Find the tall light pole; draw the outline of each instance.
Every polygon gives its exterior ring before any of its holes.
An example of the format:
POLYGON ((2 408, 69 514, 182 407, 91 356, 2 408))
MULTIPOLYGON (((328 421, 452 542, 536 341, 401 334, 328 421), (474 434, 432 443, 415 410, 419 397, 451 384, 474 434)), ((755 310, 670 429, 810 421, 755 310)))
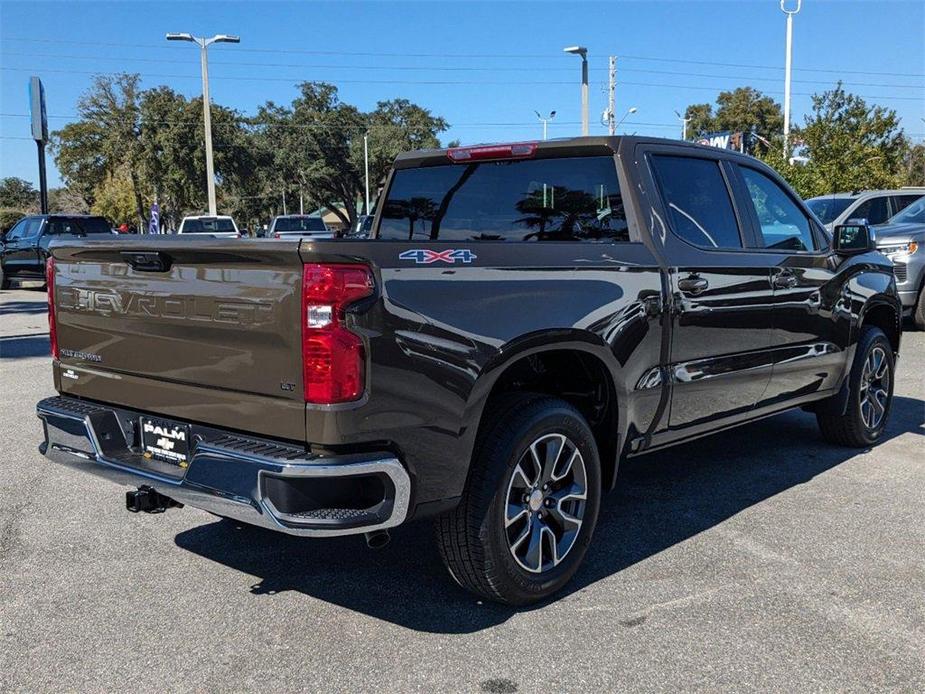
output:
POLYGON ((547 117, 542 116, 538 111, 534 111, 538 119, 542 122, 543 126, 543 140, 546 141, 547 139, 547 127, 548 121, 552 120, 556 115, 556 111, 552 110, 547 117))
POLYGON ((364 146, 364 164, 365 186, 365 214, 370 215, 370 198, 369 175, 368 141, 368 132, 364 132, 363 140, 364 146))
POLYGON ((614 133, 618 129, 621 124, 631 115, 636 113, 638 111, 637 107, 630 107, 620 120, 616 124, 614 127, 614 133))
POLYGON ((674 112, 679 120, 682 124, 682 140, 687 140, 687 125, 691 118, 682 116, 676 109, 674 112))
POLYGON ((196 37, 188 33, 168 33, 165 38, 170 41, 186 41, 195 43, 200 47, 201 59, 202 89, 206 155, 207 183, 209 214, 213 216, 217 215, 216 204, 212 142, 207 49, 210 44, 223 42, 239 43, 241 39, 237 36, 225 35, 216 35, 210 38, 196 37))
POLYGON ((581 56, 582 61, 581 72, 581 92, 582 114, 582 136, 589 136, 589 94, 588 71, 587 48, 580 46, 572 46, 562 49, 567 53, 581 56))
POLYGON ((784 125, 783 152, 785 159, 789 159, 790 153, 789 139, 791 110, 791 74, 792 52, 792 29, 793 15, 799 12, 801 8, 802 0, 796 0, 796 5, 795 9, 788 10, 786 7, 786 0, 780 0, 780 9, 787 15, 786 26, 786 47, 785 70, 784 117, 784 125))

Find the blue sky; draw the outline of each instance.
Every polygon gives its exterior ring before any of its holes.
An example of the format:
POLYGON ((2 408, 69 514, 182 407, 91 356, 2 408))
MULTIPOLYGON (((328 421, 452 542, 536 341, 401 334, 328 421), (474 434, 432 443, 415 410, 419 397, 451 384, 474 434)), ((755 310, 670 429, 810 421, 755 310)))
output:
MULTIPOLYGON (((299 81, 322 80, 338 84, 341 98, 363 109, 373 109, 377 100, 404 96, 447 118, 453 127, 444 137, 467 143, 538 138, 542 132, 533 110, 559 112, 550 125, 550 138, 579 134, 579 58, 561 53, 564 45, 587 45, 590 54, 592 134, 605 132, 598 119, 606 104, 607 56, 618 55, 617 117, 636 106, 619 131, 676 137, 680 130, 674 112, 692 103, 713 101, 720 90, 748 84, 782 101, 785 21, 777 0, 726 2, 513 2, 509 3, 363 2, 188 2, 32 2, 0 2, 0 176, 37 180, 35 145, 29 138, 26 90, 30 74, 40 75, 46 87, 50 128, 65 125, 93 72, 141 72, 144 86, 166 84, 192 97, 200 92, 198 56, 194 45, 164 41, 166 31, 240 34, 241 45, 218 45, 209 51, 212 100, 250 114, 266 99, 288 104, 299 81)), ((806 0, 794 23, 793 116, 798 124, 810 107, 809 93, 828 89, 839 79, 871 102, 897 109, 907 132, 917 141, 925 139, 925 11, 924 2, 846 2, 806 0)), ((49 158, 49 184, 60 185, 53 161, 49 158)))

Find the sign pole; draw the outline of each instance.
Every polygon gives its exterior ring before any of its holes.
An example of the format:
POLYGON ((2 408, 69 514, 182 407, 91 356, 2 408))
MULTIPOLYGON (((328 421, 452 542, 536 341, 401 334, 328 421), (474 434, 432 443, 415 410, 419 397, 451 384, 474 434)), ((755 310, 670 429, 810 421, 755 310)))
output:
POLYGON ((41 214, 48 214, 48 194, 46 174, 45 155, 45 142, 37 140, 39 177, 40 199, 41 214))

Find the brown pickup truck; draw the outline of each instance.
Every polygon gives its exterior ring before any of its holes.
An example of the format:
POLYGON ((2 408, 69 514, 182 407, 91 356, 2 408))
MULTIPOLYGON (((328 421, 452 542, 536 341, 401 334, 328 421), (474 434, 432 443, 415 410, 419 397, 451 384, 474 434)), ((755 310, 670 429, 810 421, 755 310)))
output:
POLYGON ((159 511, 184 503, 229 518, 304 537, 364 533, 372 545, 387 540, 387 529, 416 518, 436 517, 438 546, 455 581, 489 598, 519 605, 544 598, 563 586, 578 568, 592 537, 603 492, 615 485, 619 461, 795 407, 813 411, 826 438, 841 445, 870 446, 880 439, 889 414, 901 311, 891 267, 864 224, 838 227, 833 240, 776 173, 752 158, 711 148, 643 138, 582 138, 576 140, 440 150, 399 156, 387 182, 368 240, 187 239, 182 237, 94 238, 52 244, 48 280, 56 397, 39 402, 47 458, 131 485, 126 504, 132 511, 159 511))

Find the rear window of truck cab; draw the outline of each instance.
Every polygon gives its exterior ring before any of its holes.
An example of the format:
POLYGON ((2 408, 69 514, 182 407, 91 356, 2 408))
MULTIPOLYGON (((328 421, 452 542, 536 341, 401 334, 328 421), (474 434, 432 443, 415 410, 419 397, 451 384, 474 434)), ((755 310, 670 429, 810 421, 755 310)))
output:
POLYGON ((234 224, 230 218, 213 218, 203 217, 201 218, 188 218, 183 220, 181 228, 181 233, 218 233, 235 232, 234 224))
POLYGON ((566 158, 486 161, 395 170, 381 215, 378 239, 430 241, 466 240, 513 241, 571 241, 612 242, 629 241, 628 228, 613 158, 605 156, 566 158))

